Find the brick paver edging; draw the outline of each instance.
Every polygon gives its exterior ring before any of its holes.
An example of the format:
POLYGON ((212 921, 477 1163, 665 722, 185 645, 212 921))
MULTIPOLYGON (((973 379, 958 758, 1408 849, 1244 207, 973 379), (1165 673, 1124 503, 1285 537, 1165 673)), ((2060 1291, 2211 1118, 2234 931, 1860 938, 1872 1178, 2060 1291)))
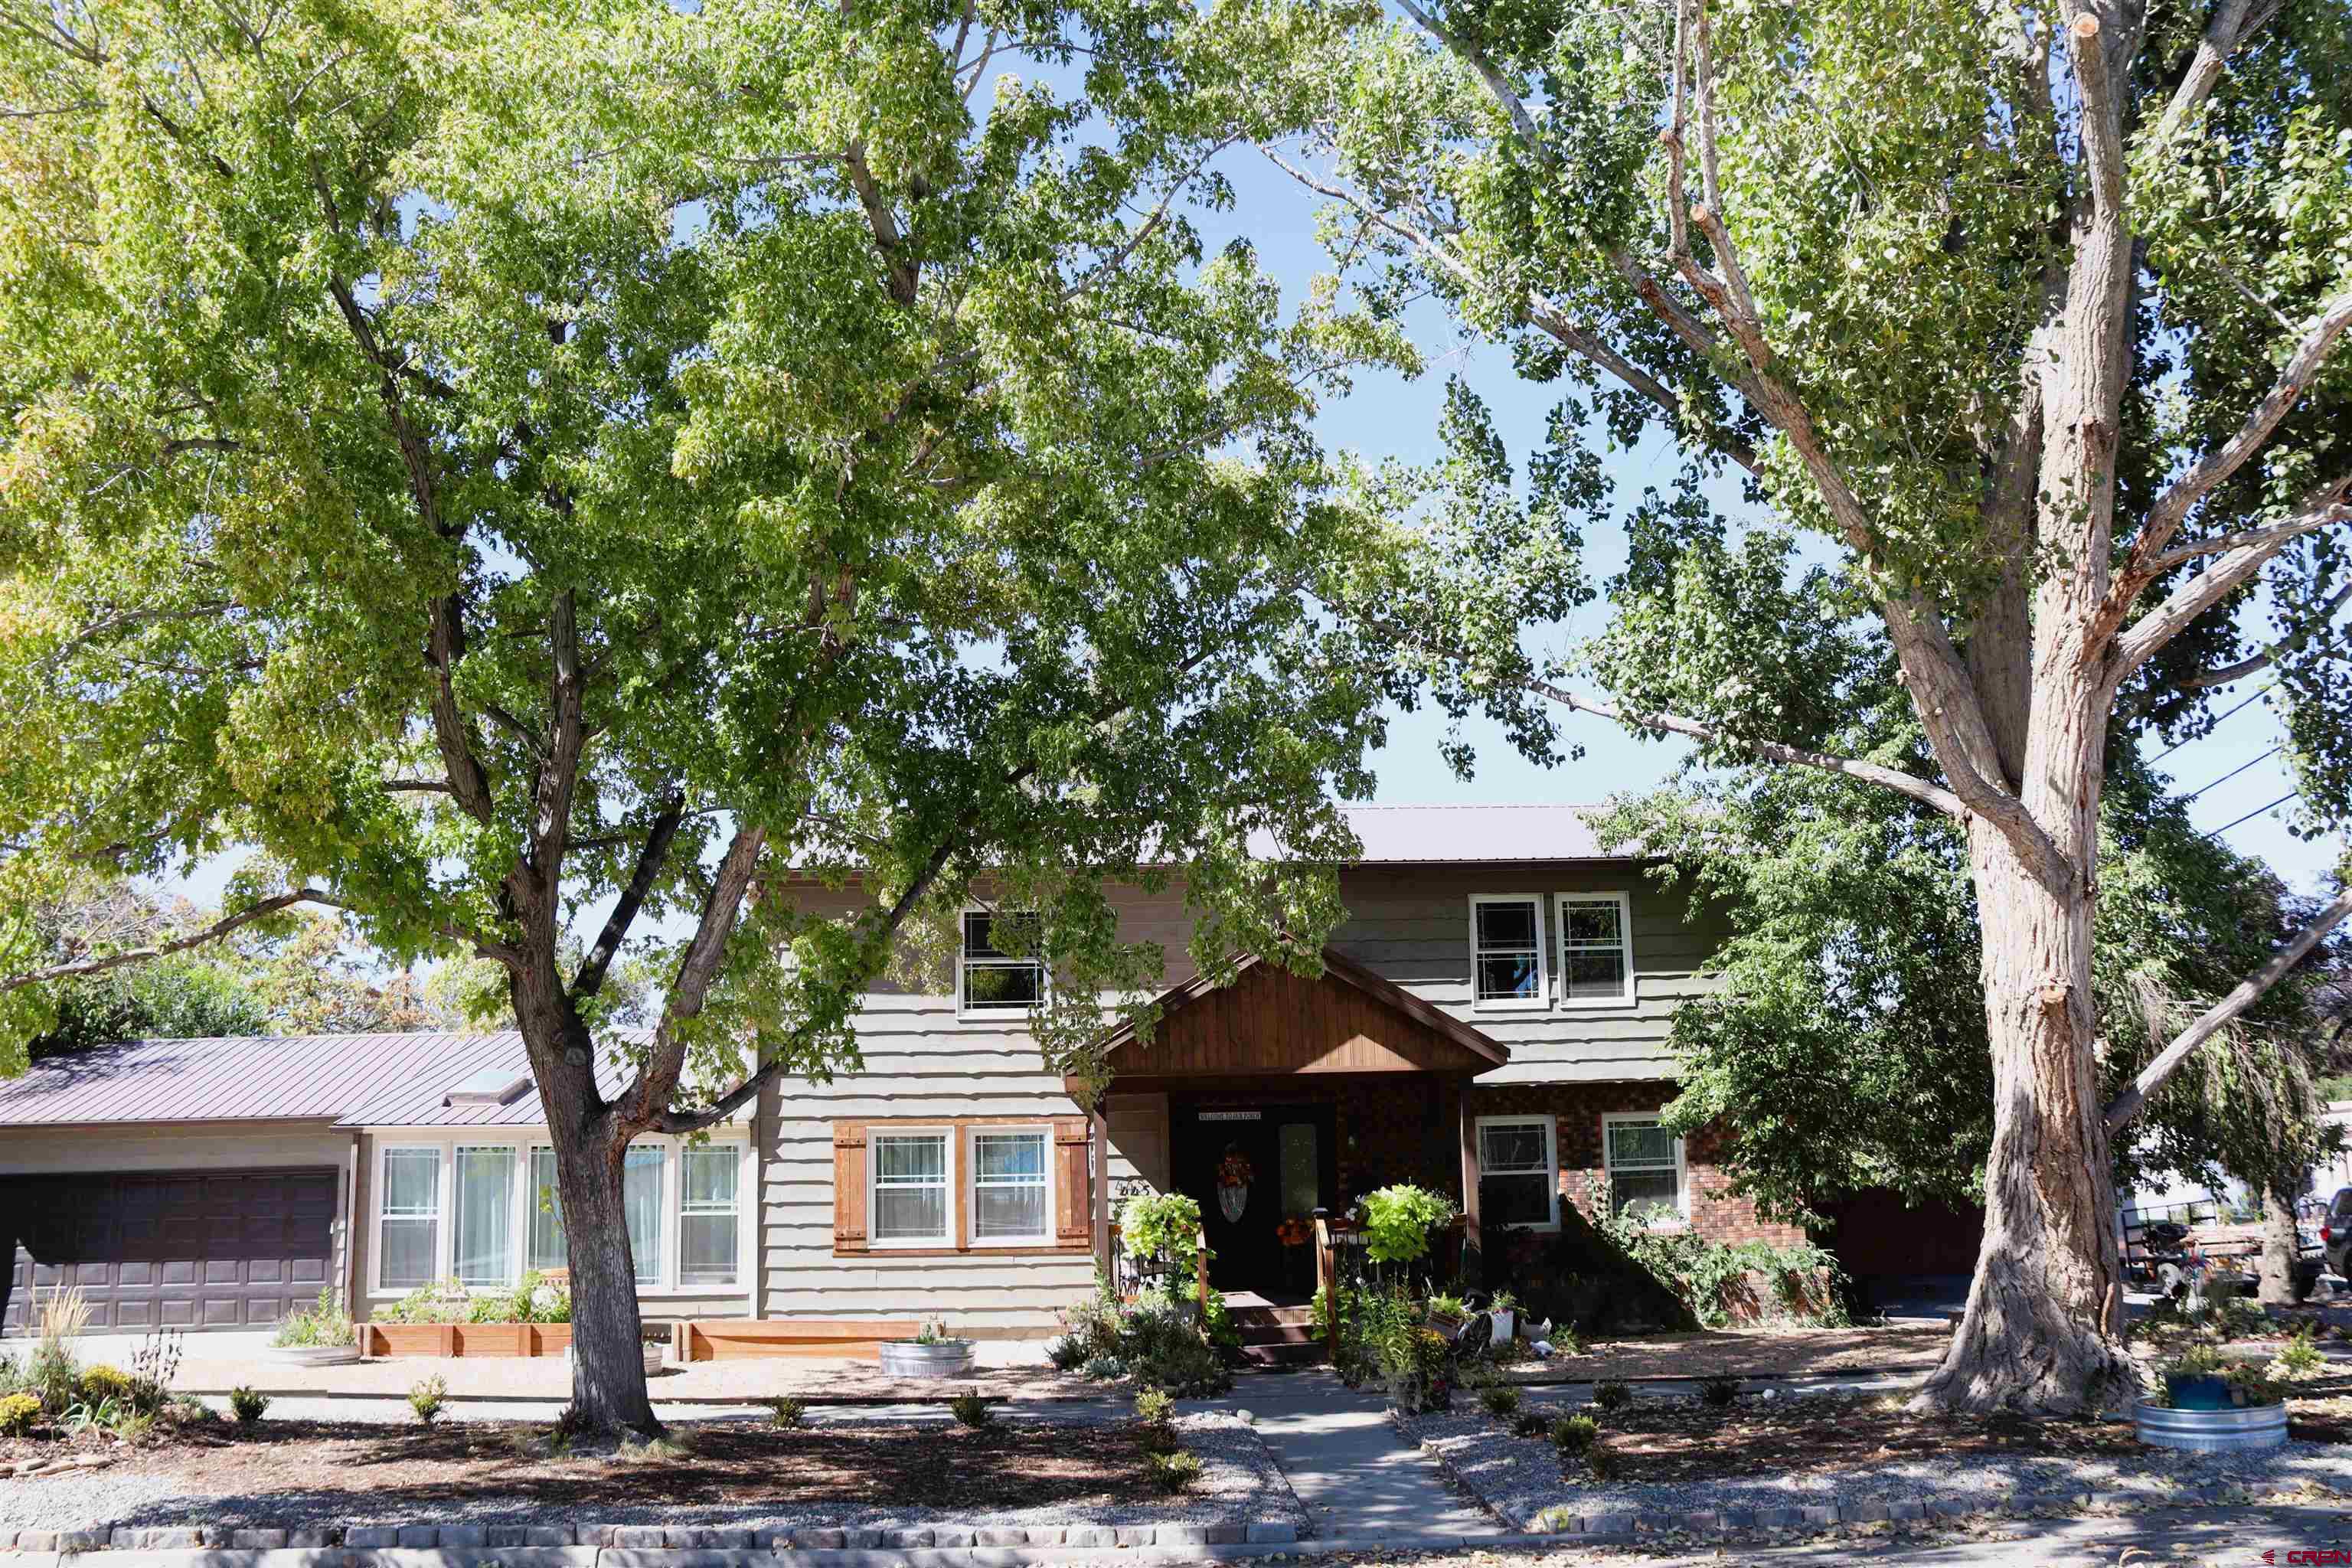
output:
POLYGON ((190 1551, 202 1548, 246 1551, 342 1548, 349 1550, 433 1549, 448 1550, 576 1547, 622 1550, 765 1552, 1060 1546, 1097 1548, 1297 1542, 1299 1526, 1288 1520, 1125 1526, 932 1526, 904 1528, 807 1526, 762 1530, 581 1522, 573 1524, 265 1527, 252 1526, 121 1527, 60 1531, 0 1529, 0 1552, 67 1552, 190 1551))
MULTIPOLYGON (((2127 1510, 2148 1506, 2184 1507, 2243 1505, 2256 1500, 2243 1485, 2212 1484, 2158 1500, 2137 1492, 2049 1491, 1984 1503, 1964 1503, 1955 1500, 1901 1500, 1682 1512, 1614 1510, 1591 1514, 1570 1514, 1555 1505, 1523 1518, 1488 1500, 1434 1443, 1421 1439, 1417 1445, 1457 1489, 1512 1528, 1550 1540, 1561 1535, 1625 1536, 1675 1531, 1720 1537, 1769 1531, 1777 1540, 1790 1531, 1822 1531, 1843 1525, 1882 1523, 1937 1523, 2021 1518, 2053 1512, 2074 1513, 2103 1508, 2127 1510)), ((1391 1406, 1389 1418, 1411 1443, 1402 1415, 1391 1406)))

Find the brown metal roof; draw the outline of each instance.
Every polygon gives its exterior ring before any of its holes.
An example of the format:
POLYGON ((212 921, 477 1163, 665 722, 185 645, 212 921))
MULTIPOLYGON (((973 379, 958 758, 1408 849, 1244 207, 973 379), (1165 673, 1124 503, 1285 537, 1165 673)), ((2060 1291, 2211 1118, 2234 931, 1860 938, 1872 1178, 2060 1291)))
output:
MULTIPOLYGON (((22 1078, 0 1080, 0 1126, 320 1119, 343 1126, 504 1126, 541 1124, 544 1120, 535 1087, 509 1103, 444 1103, 452 1089, 483 1068, 509 1068, 528 1077, 528 1060, 520 1032, 348 1034, 137 1041, 37 1063, 22 1078)), ((609 1095, 620 1089, 628 1069, 608 1058, 598 1065, 599 1086, 609 1095)))

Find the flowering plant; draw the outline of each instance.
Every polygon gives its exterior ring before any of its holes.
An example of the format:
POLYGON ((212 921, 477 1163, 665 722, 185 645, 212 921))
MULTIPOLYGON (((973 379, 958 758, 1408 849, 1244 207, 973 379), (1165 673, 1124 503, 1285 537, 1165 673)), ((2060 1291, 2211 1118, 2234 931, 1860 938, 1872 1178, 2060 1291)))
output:
POLYGON ((1276 1237, 1282 1246, 1291 1247, 1304 1246, 1311 1239, 1312 1230, 1309 1221, 1305 1216, 1292 1215, 1284 1218, 1277 1226, 1276 1237))
POLYGON ((1255 1174, 1254 1166, 1246 1155, 1237 1151, 1232 1151, 1223 1157, 1218 1167, 1218 1185, 1226 1187, 1245 1186, 1253 1182, 1255 1174))

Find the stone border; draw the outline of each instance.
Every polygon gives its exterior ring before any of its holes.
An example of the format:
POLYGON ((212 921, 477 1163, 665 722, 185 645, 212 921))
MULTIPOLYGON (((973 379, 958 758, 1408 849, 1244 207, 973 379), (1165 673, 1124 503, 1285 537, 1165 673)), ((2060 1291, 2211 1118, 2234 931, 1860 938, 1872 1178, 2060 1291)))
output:
POLYGON ((1727 1537, 1757 1531, 1825 1531, 1836 1526, 1883 1523, 1935 1524, 2026 1518, 2058 1510, 2072 1514, 2107 1508, 2125 1513, 2152 1507, 2250 1506, 2256 1501, 2246 1486, 2217 1483, 2182 1490, 2177 1497, 2157 1498, 2136 1492, 2044 1491, 1989 1502, 1912 1499, 1670 1513, 1649 1510, 1570 1514, 1555 1504, 1524 1519, 1487 1499, 1433 1441, 1412 1438, 1402 1414, 1391 1405, 1386 1414, 1398 1433, 1432 1461, 1452 1485, 1511 1530, 1549 1542, 1571 1535, 1624 1538, 1677 1531, 1727 1537))
POLYGON ((567 1525, 410 1525, 287 1527, 221 1526, 142 1527, 58 1531, 0 1529, 0 1552, 93 1552, 108 1551, 270 1550, 344 1548, 351 1550, 463 1550, 570 1547, 651 1551, 764 1552, 1048 1546, 1113 1548, 1295 1543, 1300 1538, 1297 1521, 1266 1521, 1132 1526, 928 1526, 907 1528, 798 1527, 759 1530, 582 1522, 567 1525))

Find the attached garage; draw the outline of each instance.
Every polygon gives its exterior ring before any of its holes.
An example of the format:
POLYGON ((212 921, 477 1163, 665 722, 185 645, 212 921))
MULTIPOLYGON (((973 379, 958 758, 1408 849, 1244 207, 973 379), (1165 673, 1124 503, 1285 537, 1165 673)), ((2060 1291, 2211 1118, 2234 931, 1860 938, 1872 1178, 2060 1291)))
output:
POLYGON ((210 1169, 0 1176, 0 1211, 16 1215, 14 1270, 5 1311, 5 1330, 21 1333, 29 1329, 34 1290, 78 1287, 89 1307, 93 1331, 253 1330, 273 1325, 334 1281, 341 1172, 332 1166, 235 1170, 210 1169))

